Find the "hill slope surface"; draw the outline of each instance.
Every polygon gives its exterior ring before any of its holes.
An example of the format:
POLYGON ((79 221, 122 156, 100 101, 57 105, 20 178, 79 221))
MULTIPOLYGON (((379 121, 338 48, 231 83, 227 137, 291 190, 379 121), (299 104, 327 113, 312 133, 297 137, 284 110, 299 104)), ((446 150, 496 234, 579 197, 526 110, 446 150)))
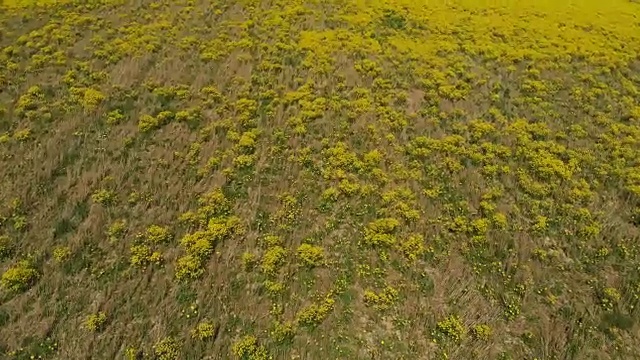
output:
POLYGON ((81 359, 271 359, 630 359, 638 357, 640 269, 640 4, 632 1, 344 1, 149 1, 5 1, 0 10, 0 349, 6 358, 81 359))

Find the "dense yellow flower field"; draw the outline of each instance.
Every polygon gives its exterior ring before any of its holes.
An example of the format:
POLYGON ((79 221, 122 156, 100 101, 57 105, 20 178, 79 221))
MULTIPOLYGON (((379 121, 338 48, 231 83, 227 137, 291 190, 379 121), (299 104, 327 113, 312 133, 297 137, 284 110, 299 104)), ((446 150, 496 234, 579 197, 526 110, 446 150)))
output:
POLYGON ((0 355, 12 359, 633 359, 640 357, 640 94, 640 4, 636 1, 324 0, 154 1, 4 0, 0 12, 0 355))

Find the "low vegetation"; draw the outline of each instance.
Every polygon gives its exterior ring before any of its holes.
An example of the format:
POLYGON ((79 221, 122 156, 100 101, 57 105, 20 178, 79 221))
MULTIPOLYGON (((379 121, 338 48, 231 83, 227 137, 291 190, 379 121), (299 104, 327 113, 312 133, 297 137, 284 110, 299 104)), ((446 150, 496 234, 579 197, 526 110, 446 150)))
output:
POLYGON ((9 359, 487 359, 630 359, 639 358, 640 276, 640 3, 626 0, 549 1, 267 0, 263 1, 145 0, 50 1, 6 0, 0 6, 0 355, 9 359))

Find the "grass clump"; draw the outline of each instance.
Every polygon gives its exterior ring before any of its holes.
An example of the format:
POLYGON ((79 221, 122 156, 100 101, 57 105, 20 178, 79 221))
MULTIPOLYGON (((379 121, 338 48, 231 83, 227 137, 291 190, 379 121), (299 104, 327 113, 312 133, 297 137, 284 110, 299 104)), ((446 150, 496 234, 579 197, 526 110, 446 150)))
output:
POLYGON ((256 255, 252 253, 248 252, 244 252, 242 255, 241 260, 242 266, 245 270, 246 271, 252 271, 255 266, 258 260, 256 255))
POLYGON ((612 287, 605 287, 600 293, 599 299, 601 307, 606 311, 612 311, 621 299, 622 297, 620 293, 616 288, 612 287))
POLYGON ((14 251, 14 247, 15 247, 14 243, 9 236, 5 235, 1 235, 3 236, 0 236, 0 259, 5 259, 12 255, 14 251))

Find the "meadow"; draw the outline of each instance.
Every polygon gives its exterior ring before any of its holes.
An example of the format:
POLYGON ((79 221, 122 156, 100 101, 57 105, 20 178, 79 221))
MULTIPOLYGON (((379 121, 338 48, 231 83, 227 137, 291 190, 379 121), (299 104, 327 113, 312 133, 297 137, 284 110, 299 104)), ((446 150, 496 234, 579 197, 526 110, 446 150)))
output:
POLYGON ((211 1, 197 0, 4 0, 0 8, 0 357, 4 359, 503 359, 640 359, 640 25, 640 2, 625 0, 261 0, 211 1))

